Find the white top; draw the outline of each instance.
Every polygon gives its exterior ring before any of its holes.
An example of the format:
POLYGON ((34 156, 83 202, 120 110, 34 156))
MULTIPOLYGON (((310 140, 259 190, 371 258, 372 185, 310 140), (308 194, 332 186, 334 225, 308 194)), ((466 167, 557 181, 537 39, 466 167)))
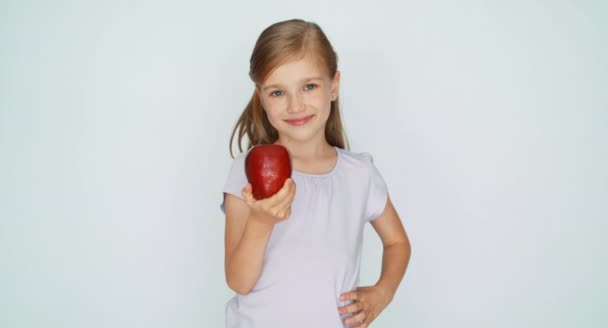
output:
MULTIPOLYGON (((355 153, 335 147, 338 157, 335 167, 327 174, 311 174, 293 171, 292 178, 297 186, 290 217, 274 225, 265 253, 262 273, 250 293, 246 295, 235 294, 227 303, 225 308, 226 328, 295 328, 304 327, 343 328, 345 315, 339 316, 337 308, 353 302, 338 300, 341 294, 355 290, 358 286, 364 225, 379 216, 385 207, 387 200, 387 186, 368 153, 355 153)), ((247 184, 244 166, 246 152, 235 157, 223 191, 242 199, 241 191, 247 184)), ((224 203, 220 207, 224 212, 224 203)))

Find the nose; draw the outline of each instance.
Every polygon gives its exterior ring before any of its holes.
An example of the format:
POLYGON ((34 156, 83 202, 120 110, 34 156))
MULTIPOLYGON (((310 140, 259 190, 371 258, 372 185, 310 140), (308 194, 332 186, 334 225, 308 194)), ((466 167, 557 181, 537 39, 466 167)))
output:
POLYGON ((306 106, 302 94, 298 92, 299 93, 292 94, 292 96, 290 96, 288 107, 288 112, 292 113, 296 113, 300 112, 304 110, 306 106))

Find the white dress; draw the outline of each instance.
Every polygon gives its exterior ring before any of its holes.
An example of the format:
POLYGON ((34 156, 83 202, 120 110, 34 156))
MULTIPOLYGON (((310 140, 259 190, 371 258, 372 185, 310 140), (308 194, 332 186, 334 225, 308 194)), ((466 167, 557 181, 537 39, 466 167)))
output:
MULTIPOLYGON (((384 209, 387 201, 387 186, 368 153, 355 153, 335 147, 338 157, 335 167, 327 174, 310 174, 294 171, 292 177, 297 187, 290 218, 274 225, 265 253, 262 273, 250 293, 246 295, 235 294, 226 304, 225 310, 226 328, 297 328, 302 327, 343 328, 345 315, 339 316, 338 308, 353 301, 339 301, 340 294, 355 290, 358 286, 364 225, 379 216, 384 209)), ((246 151, 234 159, 223 191, 242 199, 241 191, 247 184, 244 166, 246 151)), ((224 201, 220 207, 224 212, 224 201)))

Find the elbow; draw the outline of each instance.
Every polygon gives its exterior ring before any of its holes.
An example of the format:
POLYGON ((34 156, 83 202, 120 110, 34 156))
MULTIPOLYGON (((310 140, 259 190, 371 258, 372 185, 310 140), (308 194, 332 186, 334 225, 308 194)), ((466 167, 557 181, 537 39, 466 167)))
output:
POLYGON ((408 255, 408 259, 411 255, 412 249, 410 241, 406 239, 406 241, 404 243, 404 247, 408 255))
POLYGON ((259 270, 251 270, 251 268, 242 269, 245 266, 238 267, 234 265, 236 263, 232 263, 228 262, 225 268, 225 277, 227 285, 229 288, 238 294, 242 295, 246 295, 250 293, 254 288, 259 277, 259 273, 255 273, 259 270))
POLYGON ((226 277, 226 282, 229 288, 238 294, 242 295, 246 295, 250 293, 252 289, 252 286, 248 286, 244 283, 240 282, 236 279, 228 277, 226 277))
POLYGON ((387 245, 384 246, 385 251, 391 249, 389 250, 394 250, 398 252, 404 256, 408 262, 411 257, 412 248, 410 243, 409 240, 405 239, 405 240, 397 242, 387 245))
POLYGON ((408 251, 409 252, 411 252, 411 244, 409 240, 407 239, 403 239, 405 240, 401 240, 388 243, 386 243, 382 246, 386 249, 395 248, 404 249, 408 251))
POLYGON ((250 293, 251 289, 249 288, 240 287, 240 286, 229 285, 229 288, 235 292, 240 295, 247 295, 250 293))

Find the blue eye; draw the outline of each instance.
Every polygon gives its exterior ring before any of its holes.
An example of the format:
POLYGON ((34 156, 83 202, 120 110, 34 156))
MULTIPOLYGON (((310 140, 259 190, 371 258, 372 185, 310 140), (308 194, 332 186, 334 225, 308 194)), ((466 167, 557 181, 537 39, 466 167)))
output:
MULTIPOLYGON (((285 93, 282 91, 277 90, 270 93, 270 96, 273 97, 278 97, 283 95, 285 93)), ((311 84, 307 84, 305 87, 305 90, 312 90, 317 88, 317 85, 312 83, 311 84)))

